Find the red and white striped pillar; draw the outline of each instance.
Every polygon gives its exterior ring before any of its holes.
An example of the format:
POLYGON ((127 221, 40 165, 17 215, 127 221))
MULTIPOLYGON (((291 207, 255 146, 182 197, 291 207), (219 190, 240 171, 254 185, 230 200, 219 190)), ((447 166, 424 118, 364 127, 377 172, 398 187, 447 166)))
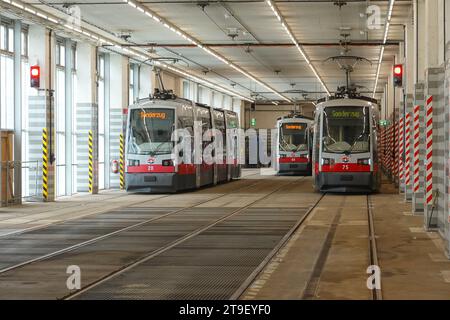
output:
POLYGON ((388 140, 389 138, 388 145, 388 165, 389 173, 392 177, 393 173, 393 130, 394 126, 393 124, 389 127, 388 136, 388 140))
POLYGON ((413 136, 413 192, 416 193, 419 191, 419 154, 420 132, 420 126, 419 119, 420 105, 415 105, 413 111, 413 125, 414 129, 413 136))
POLYGON ((404 176, 404 165, 403 161, 404 143, 404 119, 402 115, 399 120, 397 130, 398 130, 397 135, 398 139, 397 144, 397 149, 398 169, 399 183, 400 185, 403 180, 404 176))
POLYGON ((408 186, 410 185, 410 164, 411 166, 410 155, 411 148, 410 141, 410 133, 411 119, 411 115, 408 111, 405 115, 405 158, 404 173, 405 185, 408 186))
POLYGON ((394 142, 393 155, 394 167, 393 178, 395 183, 398 176, 398 169, 399 165, 398 156, 399 149, 398 151, 399 145, 398 141, 399 139, 399 128, 397 120, 394 125, 394 133, 393 131, 394 137, 393 136, 394 142))
POLYGON ((433 117, 432 119, 433 113, 433 97, 429 96, 426 102, 426 131, 425 129, 426 135, 426 150, 425 165, 426 169, 425 182, 426 189, 425 198, 427 205, 431 205, 433 199, 432 192, 432 156, 433 134, 433 117))

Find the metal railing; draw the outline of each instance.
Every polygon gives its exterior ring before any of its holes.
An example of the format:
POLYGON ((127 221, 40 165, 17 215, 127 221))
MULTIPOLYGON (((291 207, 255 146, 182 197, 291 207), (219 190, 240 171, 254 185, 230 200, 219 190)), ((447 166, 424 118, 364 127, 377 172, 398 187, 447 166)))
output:
POLYGON ((42 201, 42 194, 39 193, 39 181, 41 180, 42 170, 42 162, 37 160, 35 161, 4 161, 0 162, 1 181, 0 186, 0 206, 7 206, 20 203, 22 200, 31 201, 42 201), (19 182, 22 189, 19 196, 16 195, 15 190, 15 183, 14 179, 16 170, 22 170, 22 181, 19 182), (22 183, 28 184, 24 190, 22 183), (35 186, 31 188, 30 186, 35 186))

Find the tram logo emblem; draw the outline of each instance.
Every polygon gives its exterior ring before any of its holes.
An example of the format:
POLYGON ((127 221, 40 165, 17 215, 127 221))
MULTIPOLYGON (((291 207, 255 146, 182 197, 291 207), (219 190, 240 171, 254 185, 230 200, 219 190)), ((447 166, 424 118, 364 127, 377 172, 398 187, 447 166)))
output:
POLYGON ((343 156, 341 159, 343 163, 348 163, 349 161, 349 157, 347 156, 343 156))
POLYGON ((153 164, 154 163, 156 159, 154 157, 150 157, 147 161, 148 164, 153 164))

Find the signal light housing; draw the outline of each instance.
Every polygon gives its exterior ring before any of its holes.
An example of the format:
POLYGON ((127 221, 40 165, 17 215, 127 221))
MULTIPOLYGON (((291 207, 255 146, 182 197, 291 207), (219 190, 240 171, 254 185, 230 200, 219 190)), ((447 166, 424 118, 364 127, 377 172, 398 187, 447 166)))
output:
POLYGON ((393 74, 393 78, 394 86, 397 87, 402 87, 403 77, 403 65, 401 64, 396 64, 395 66, 394 64, 393 74))
POLYGON ((40 87, 40 67, 36 65, 30 67, 30 85, 32 88, 36 88, 39 89, 40 87))

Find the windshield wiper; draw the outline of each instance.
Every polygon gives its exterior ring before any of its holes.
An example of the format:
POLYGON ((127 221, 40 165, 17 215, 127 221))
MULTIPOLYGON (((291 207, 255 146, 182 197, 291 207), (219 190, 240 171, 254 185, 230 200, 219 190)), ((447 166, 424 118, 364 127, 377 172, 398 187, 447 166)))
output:
POLYGON ((366 132, 362 132, 354 141, 351 146, 347 151, 344 151, 344 154, 348 155, 352 152, 354 147, 355 147, 357 142, 359 141, 361 137, 363 137, 367 135, 368 135, 370 134, 366 132))
POLYGON ((162 142, 153 150, 149 151, 149 154, 152 156, 154 156, 158 154, 165 154, 163 153, 158 153, 159 149, 168 142, 162 142))

